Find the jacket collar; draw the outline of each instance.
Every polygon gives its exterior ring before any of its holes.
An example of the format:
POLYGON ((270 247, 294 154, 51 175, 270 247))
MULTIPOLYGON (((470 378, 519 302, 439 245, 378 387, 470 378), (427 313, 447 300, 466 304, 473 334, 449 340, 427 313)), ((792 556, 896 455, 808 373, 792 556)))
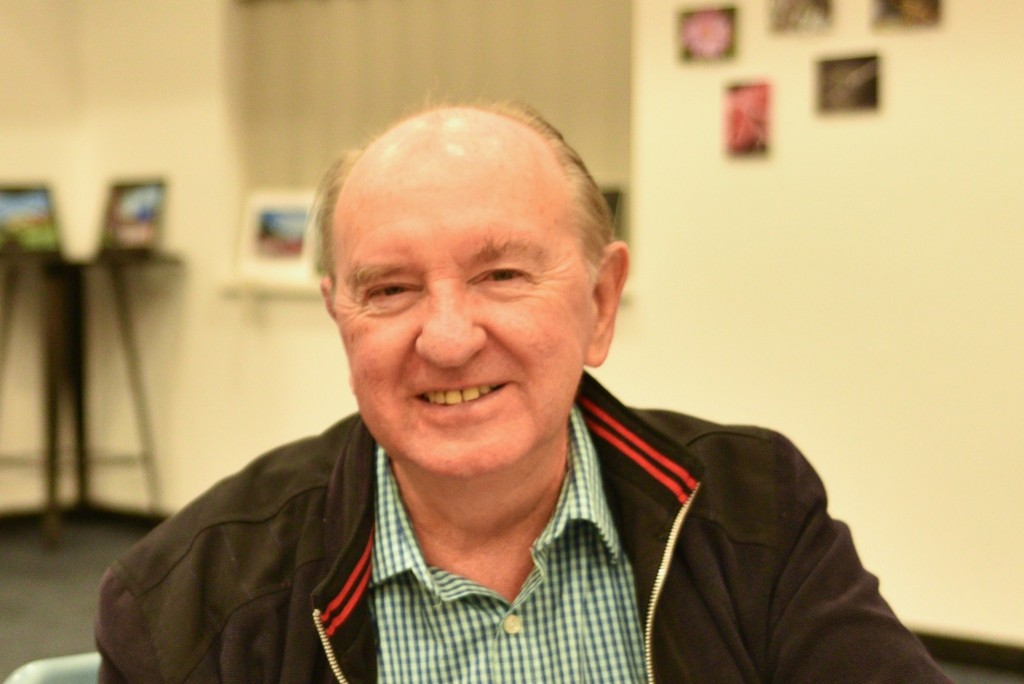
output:
POLYGON ((350 682, 371 682, 376 680, 376 648, 368 597, 368 584, 371 573, 375 490, 375 478, 373 464, 374 441, 361 418, 356 417, 350 430, 337 446, 339 454, 329 481, 324 511, 324 548, 329 568, 325 577, 312 593, 312 607, 320 612, 321 629, 328 639, 339 666, 350 682))
POLYGON ((702 464, 688 449, 663 434, 637 412, 624 406, 591 376, 584 375, 577 398, 598 452, 608 505, 620 534, 624 549, 632 564, 641 624, 646 624, 654 586, 671 528, 679 511, 693 497, 703 472, 702 464))
MULTIPOLYGON (((577 401, 597 449, 606 494, 613 519, 621 533, 622 544, 632 563, 637 586, 638 606, 644 619, 668 530, 677 512, 694 493, 702 473, 701 464, 684 448, 658 431, 635 412, 625 407, 589 374, 582 375, 577 401)), ((376 642, 368 601, 372 562, 375 488, 374 458, 375 442, 362 420, 357 417, 339 446, 340 453, 332 474, 325 505, 324 546, 327 559, 336 559, 312 595, 313 607, 320 610, 322 625, 342 671, 351 682, 374 681, 376 676, 376 642)))
POLYGON ((606 447, 605 453, 619 453, 659 484, 681 505, 686 504, 698 485, 699 479, 694 473, 699 471, 699 466, 696 462, 685 464, 689 457, 680 447, 656 431, 636 414, 625 407, 589 374, 584 374, 577 400, 583 411, 587 425, 595 439, 603 442, 606 447))

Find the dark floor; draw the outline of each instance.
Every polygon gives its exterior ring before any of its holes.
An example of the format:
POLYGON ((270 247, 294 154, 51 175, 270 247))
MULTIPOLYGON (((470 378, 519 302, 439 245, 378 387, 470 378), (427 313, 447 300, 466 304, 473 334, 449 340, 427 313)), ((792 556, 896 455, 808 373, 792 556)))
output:
MULTIPOLYGON (((94 650, 92 624, 98 584, 106 567, 152 526, 153 522, 122 516, 98 514, 65 517, 61 535, 56 543, 45 543, 38 520, 32 517, 0 518, 0 681, 20 664, 39 658, 94 650)), ((950 676, 959 684, 1024 684, 1024 675, 963 665, 943 664, 950 676)))
POLYGON ((99 582, 106 567, 149 529, 151 523, 92 516, 65 520, 56 541, 45 543, 38 518, 25 517, 0 520, 0 681, 20 664, 37 658, 96 650, 91 632, 99 582))

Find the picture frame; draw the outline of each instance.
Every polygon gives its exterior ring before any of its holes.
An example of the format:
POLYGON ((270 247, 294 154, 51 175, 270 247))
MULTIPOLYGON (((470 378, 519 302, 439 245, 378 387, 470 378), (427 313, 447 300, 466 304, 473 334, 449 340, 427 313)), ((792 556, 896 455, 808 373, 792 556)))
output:
POLYGON ((880 96, 881 62, 879 55, 871 54, 867 55, 820 60, 817 64, 818 79, 817 88, 817 102, 819 112, 825 113, 867 111, 879 109, 880 96))
POLYGON ((769 7, 771 29, 777 33, 816 33, 825 31, 830 27, 832 19, 832 0, 770 0, 769 7))
POLYGON ((315 286, 317 282, 316 257, 317 249, 311 216, 315 194, 313 190, 257 190, 250 193, 247 199, 238 243, 235 275, 240 284, 272 288, 287 288, 315 286))
POLYGON ((737 9, 733 6, 682 10, 678 13, 677 26, 677 47, 680 59, 685 62, 713 62, 729 60, 735 57, 737 42, 737 9))
POLYGON ((33 252, 59 251, 59 224, 53 197, 48 186, 44 184, 26 184, 24 185, 0 185, 0 248, 7 250, 17 250, 33 252))
POLYGON ((771 138, 771 111, 772 89, 768 81, 748 81, 726 85, 724 96, 723 119, 724 143, 726 154, 732 157, 763 157, 769 153, 771 138))
POLYGON ((112 183, 109 189, 103 217, 103 242, 106 249, 123 250, 151 250, 157 247, 162 237, 166 198, 166 183, 161 179, 145 179, 141 180, 120 181, 112 183))
POLYGON ((873 0, 874 9, 872 23, 875 28, 884 28, 929 27, 939 25, 941 17, 941 0, 873 0))

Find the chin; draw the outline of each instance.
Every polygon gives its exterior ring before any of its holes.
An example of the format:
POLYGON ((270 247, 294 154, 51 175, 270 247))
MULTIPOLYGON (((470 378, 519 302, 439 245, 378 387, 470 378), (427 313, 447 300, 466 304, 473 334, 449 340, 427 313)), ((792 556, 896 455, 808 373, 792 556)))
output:
POLYGON ((514 466, 520 460, 505 444, 498 450, 484 446, 459 445, 454 447, 438 445, 434 448, 423 449, 419 444, 410 454, 404 457, 392 458, 399 466, 431 476, 454 480, 469 480, 499 474, 514 466))

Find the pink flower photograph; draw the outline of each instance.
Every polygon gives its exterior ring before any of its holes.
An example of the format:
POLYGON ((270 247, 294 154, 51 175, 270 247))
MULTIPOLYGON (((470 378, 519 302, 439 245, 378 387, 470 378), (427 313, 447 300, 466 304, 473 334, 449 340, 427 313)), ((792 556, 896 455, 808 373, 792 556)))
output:
POLYGON ((681 11, 679 15, 678 30, 678 40, 681 59, 685 61, 714 61, 728 59, 734 56, 736 45, 736 9, 731 7, 681 11))

